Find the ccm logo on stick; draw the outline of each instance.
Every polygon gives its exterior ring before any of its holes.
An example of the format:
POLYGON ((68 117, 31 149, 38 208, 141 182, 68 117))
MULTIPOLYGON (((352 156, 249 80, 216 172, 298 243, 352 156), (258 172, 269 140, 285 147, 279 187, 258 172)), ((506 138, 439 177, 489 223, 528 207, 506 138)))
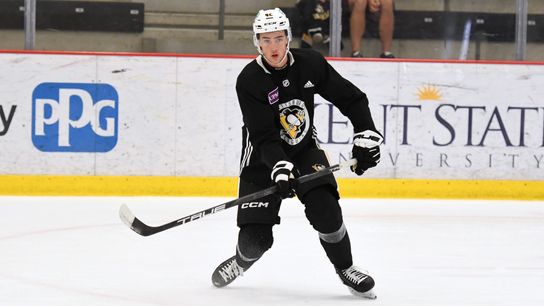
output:
POLYGON ((241 205, 241 209, 252 208, 268 207, 269 202, 249 202, 247 203, 242 203, 241 205))
POLYGON ((41 151, 48 152, 107 152, 113 149, 117 143, 118 133, 118 94, 114 87, 108 84, 82 83, 42 83, 35 88, 32 95, 32 140, 35 147, 41 151))

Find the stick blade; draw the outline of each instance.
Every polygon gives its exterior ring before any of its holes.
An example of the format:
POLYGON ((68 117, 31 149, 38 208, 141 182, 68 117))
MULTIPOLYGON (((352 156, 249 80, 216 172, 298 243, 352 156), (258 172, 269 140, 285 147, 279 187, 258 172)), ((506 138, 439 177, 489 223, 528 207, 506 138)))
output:
POLYGON ((123 204, 122 204, 120 208, 119 213, 120 218, 128 227, 132 228, 132 225, 135 219, 136 219, 132 212, 130 210, 127 205, 123 204))
POLYGON ((119 211, 119 215, 121 220, 130 228, 135 232, 143 236, 148 236, 154 233, 153 228, 148 226, 138 219, 134 215, 130 210, 126 204, 122 204, 119 211))

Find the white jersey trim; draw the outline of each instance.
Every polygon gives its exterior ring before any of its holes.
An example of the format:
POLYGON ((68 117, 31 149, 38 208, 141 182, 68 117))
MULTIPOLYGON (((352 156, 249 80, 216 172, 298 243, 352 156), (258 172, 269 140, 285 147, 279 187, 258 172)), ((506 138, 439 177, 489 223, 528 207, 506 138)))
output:
POLYGON ((240 174, 244 168, 249 165, 249 164, 253 150, 253 147, 250 141, 249 136, 249 132, 246 127, 246 135, 244 143, 245 147, 243 149, 243 155, 241 160, 240 169, 240 174))

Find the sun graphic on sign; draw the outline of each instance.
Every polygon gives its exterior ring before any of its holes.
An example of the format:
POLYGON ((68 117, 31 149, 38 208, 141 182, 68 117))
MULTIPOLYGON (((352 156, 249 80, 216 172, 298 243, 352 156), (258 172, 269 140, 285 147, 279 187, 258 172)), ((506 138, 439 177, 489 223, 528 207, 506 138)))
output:
POLYGON ((440 90, 435 86, 431 85, 426 85, 419 89, 417 94, 420 101, 421 100, 430 100, 439 101, 442 97, 440 90))

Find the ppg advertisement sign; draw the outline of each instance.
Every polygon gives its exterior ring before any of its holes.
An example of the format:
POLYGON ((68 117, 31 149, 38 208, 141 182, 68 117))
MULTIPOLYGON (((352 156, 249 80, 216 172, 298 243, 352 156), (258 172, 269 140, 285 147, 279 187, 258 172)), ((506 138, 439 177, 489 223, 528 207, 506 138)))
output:
POLYGON ((32 140, 35 147, 41 151, 48 152, 107 152, 113 149, 117 143, 118 135, 118 94, 114 87, 108 84, 62 83, 42 83, 35 88, 32 95, 32 140))

